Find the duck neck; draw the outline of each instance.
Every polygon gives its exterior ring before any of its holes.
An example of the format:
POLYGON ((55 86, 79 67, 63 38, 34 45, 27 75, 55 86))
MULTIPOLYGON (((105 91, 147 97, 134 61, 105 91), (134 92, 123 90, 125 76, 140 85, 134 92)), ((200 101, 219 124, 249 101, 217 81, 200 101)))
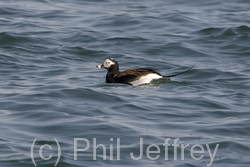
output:
POLYGON ((108 73, 115 73, 119 72, 119 67, 117 66, 113 66, 112 68, 108 69, 108 73))

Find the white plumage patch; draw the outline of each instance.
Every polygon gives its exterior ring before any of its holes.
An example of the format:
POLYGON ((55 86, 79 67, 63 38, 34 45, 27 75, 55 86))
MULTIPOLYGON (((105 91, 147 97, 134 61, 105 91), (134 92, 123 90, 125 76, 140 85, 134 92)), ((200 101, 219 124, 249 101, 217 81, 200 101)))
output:
POLYGON ((130 83, 135 86, 145 84, 149 84, 152 80, 157 79, 163 78, 163 77, 157 74, 149 74, 144 76, 143 76, 138 80, 134 80, 136 81, 130 82, 130 83))
POLYGON ((115 64, 112 60, 111 62, 112 59, 112 57, 110 61, 110 59, 106 59, 104 62, 104 67, 109 68, 110 66, 115 64))

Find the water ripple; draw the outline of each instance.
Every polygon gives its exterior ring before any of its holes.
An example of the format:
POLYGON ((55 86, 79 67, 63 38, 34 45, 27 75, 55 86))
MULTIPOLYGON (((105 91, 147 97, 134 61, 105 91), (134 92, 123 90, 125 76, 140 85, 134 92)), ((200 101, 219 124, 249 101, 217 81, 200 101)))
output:
MULTIPOLYGON (((7 167, 25 166, 33 166, 30 157, 30 147, 32 142, 36 137, 35 158, 38 166, 54 166, 57 152, 54 138, 58 139, 62 149, 62 156, 58 166, 167 166, 206 166, 211 161, 206 144, 210 146, 213 153, 216 144, 220 144, 212 166, 249 166, 248 152, 249 148, 249 99, 250 95, 249 46, 249 2, 240 0, 224 2, 216 0, 212 1, 177 1, 173 2, 159 1, 151 1, 135 2, 130 1, 118 2, 113 0, 79 1, 75 0, 68 2, 64 1, 56 2, 48 0, 39 1, 21 0, 14 3, 12 1, 0 2, 0 77, 0 114, 1 128, 0 147, 1 153, 0 158, 1 164, 7 167), (109 57, 113 57, 118 61, 122 70, 138 67, 146 67, 154 69, 165 75, 171 74, 182 71, 195 64, 194 68, 187 73, 168 80, 163 79, 155 81, 148 85, 137 87, 121 84, 109 84, 105 83, 106 70, 95 67, 109 57), (121 138, 121 160, 110 160, 110 155, 104 162, 101 148, 97 149, 97 160, 93 160, 93 138, 97 138, 97 143, 106 146, 108 156, 110 152, 110 144, 114 146, 114 155, 116 155, 116 139, 121 138), (178 147, 178 159, 174 160, 175 147, 169 146, 169 160, 165 160, 165 148, 163 144, 167 138, 171 138, 170 144, 174 144, 174 139, 179 138, 179 144, 191 144, 185 150, 185 160, 181 160, 181 147, 178 147), (78 154, 78 161, 74 160, 74 138, 84 138, 90 140, 90 147, 86 152, 78 154), (157 144, 160 148, 159 159, 152 161, 146 156, 146 149, 151 144, 157 144), (191 145, 199 144, 204 147, 204 157, 200 160, 195 160, 190 156, 191 145), (53 158, 47 161, 42 160, 39 156, 39 148, 45 144, 50 144, 53 149, 44 148, 44 155, 53 154, 53 158), (136 161, 131 159, 130 153, 133 152, 138 157, 140 153, 140 138, 144 139, 144 154, 141 160, 136 161)), ((82 142, 78 145, 84 147, 86 143, 82 142)))

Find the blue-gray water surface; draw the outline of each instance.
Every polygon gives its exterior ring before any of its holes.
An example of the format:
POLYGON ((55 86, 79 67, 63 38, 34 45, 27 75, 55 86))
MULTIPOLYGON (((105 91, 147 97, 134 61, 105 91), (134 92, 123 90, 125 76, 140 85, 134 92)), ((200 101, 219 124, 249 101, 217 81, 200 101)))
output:
POLYGON ((250 161, 250 15, 250 1, 245 0, 209 1, 187 0, 166 1, 162 0, 117 1, 113 0, 60 0, 1 0, 0 5, 0 160, 0 167, 31 167, 36 165, 40 167, 127 166, 142 166, 199 167, 203 166, 228 167, 249 167, 250 161), (135 87, 123 84, 111 84, 105 83, 106 70, 95 67, 111 56, 119 62, 121 70, 139 67, 147 67, 155 69, 165 76, 182 71, 195 64, 194 68, 187 73, 168 80, 159 80, 147 85, 135 87))

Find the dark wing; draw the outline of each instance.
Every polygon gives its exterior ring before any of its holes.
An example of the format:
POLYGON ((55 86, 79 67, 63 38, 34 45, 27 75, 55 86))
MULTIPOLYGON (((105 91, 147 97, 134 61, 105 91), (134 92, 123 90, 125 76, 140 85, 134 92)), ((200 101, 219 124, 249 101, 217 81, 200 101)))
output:
POLYGON ((157 74, 161 76, 163 76, 161 74, 154 70, 149 68, 135 68, 137 69, 132 69, 124 71, 124 72, 129 73, 135 73, 141 76, 146 75, 152 73, 157 74))
POLYGON ((130 84, 130 82, 135 81, 133 80, 141 79, 139 78, 148 74, 153 73, 157 74, 161 76, 162 75, 157 72, 151 69, 145 68, 138 68, 136 69, 132 69, 117 73, 116 75, 115 73, 114 79, 115 77, 115 82, 121 83, 125 83, 130 84))

